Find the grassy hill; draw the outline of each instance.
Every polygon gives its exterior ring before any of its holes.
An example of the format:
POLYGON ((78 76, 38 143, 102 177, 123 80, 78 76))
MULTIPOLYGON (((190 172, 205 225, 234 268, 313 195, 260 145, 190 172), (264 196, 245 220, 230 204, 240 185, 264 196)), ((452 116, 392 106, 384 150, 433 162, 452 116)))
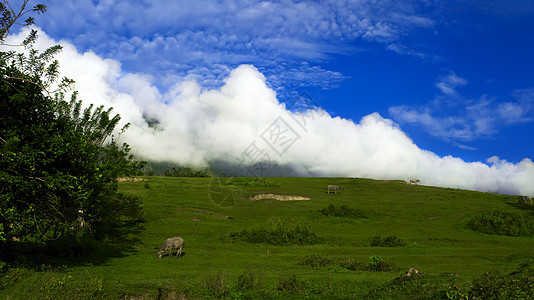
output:
MULTIPOLYGON (((123 240, 112 242, 112 249, 99 247, 88 257, 63 261, 63 268, 12 269, 2 275, 2 299, 54 298, 123 298, 138 297, 159 299, 228 297, 243 298, 302 296, 322 298, 326 297, 395 298, 411 295, 415 297, 460 297, 469 293, 476 297, 476 288, 493 289, 510 274, 526 274, 519 271, 528 268, 534 254, 532 237, 516 237, 481 233, 467 228, 466 224, 475 218, 497 211, 532 219, 532 205, 517 205, 517 197, 461 190, 407 184, 402 181, 387 181, 345 178, 183 178, 151 177, 146 181, 120 182, 121 191, 142 197, 146 221, 143 228, 127 232, 123 240), (182 258, 157 257, 157 251, 166 237, 181 236, 185 241, 182 258), (275 194, 307 197, 311 200, 281 201, 269 198, 254 201, 248 198, 259 194, 275 194), (326 194, 328 184, 335 184, 344 188, 337 194, 326 194), (308 234, 316 238, 312 243, 299 242, 298 238, 308 234), (268 236, 276 240, 269 243, 246 242, 268 236), (421 272, 410 277, 404 275, 413 266, 421 272)), ((533 288, 526 281, 517 293, 532 294, 533 288)))

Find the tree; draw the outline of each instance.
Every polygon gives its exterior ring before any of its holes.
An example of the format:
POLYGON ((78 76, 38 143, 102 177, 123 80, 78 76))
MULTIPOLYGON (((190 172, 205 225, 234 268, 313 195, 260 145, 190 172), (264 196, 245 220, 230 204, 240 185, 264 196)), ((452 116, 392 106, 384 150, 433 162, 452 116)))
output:
MULTIPOLYGON (((141 216, 141 205, 137 198, 120 194, 116 180, 119 175, 133 172, 138 165, 129 153, 131 148, 126 144, 119 145, 113 134, 120 120, 120 115, 113 116, 110 109, 90 105, 83 110, 83 101, 77 100, 77 93, 73 92, 70 102, 65 100, 65 94, 73 81, 64 77, 54 92, 49 89, 56 82, 59 74, 57 61, 53 60, 54 55, 61 50, 61 46, 54 46, 41 53, 31 47, 37 35, 33 32, 22 44, 27 48, 28 54, 0 51, 0 253, 6 253, 13 238, 43 243, 50 240, 65 238, 71 239, 81 235, 89 235, 100 239, 123 222, 139 220, 141 216)), ((0 5, 1 20, 0 37, 2 44, 12 27, 20 17, 31 11, 44 12, 47 8, 38 4, 31 10, 26 9, 28 0, 24 1, 19 12, 15 13, 5 0, 0 5)), ((22 26, 33 22, 30 17, 22 26)), ((127 129, 128 123, 121 131, 127 129)))

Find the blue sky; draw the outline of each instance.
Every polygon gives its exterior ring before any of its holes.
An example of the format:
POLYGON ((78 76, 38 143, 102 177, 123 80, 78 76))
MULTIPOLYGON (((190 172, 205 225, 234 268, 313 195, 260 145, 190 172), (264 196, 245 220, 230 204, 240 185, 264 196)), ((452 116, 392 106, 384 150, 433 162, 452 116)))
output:
MULTIPOLYGON (((170 103, 168 94, 179 83, 195 81, 202 91, 221 89, 235 69, 244 64, 253 66, 263 75, 266 86, 276 92, 276 99, 289 106, 304 92, 331 116, 351 120, 357 124, 363 118, 376 112, 405 134, 421 149, 431 151, 441 158, 450 155, 466 162, 480 162, 491 165, 487 160, 494 156, 515 164, 526 158, 533 159, 534 101, 534 2, 494 0, 480 1, 432 1, 373 1, 249 1, 239 0, 217 1, 127 1, 52 0, 44 2, 49 10, 36 18, 36 23, 47 36, 73 45, 79 53, 94 53, 100 58, 118 62, 122 80, 132 74, 144 77, 160 96, 160 101, 170 103)), ((129 90, 116 83, 116 88, 125 93, 129 90)))

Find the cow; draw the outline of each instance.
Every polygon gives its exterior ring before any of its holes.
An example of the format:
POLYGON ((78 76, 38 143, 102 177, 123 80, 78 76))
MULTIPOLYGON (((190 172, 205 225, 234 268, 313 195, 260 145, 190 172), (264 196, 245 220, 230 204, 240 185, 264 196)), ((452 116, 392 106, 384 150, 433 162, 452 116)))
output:
POLYGON ((533 203, 532 200, 532 196, 519 196, 519 198, 518 203, 527 204, 527 201, 531 203, 531 204, 533 203))
POLYGON ((412 184, 416 184, 420 182, 420 180, 418 179, 410 179, 410 182, 408 183, 412 184))
POLYGON ((342 190, 343 188, 339 186, 335 185, 328 185, 328 188, 327 193, 329 194, 332 189, 335 193, 336 195, 338 190, 342 190))
POLYGON ((183 245, 184 245, 184 240, 180 237, 174 237, 172 238, 168 238, 166 239, 161 247, 158 251, 158 258, 161 258, 164 251, 169 250, 169 258, 173 257, 172 256, 172 249, 177 249, 176 257, 180 256, 181 257, 183 245))

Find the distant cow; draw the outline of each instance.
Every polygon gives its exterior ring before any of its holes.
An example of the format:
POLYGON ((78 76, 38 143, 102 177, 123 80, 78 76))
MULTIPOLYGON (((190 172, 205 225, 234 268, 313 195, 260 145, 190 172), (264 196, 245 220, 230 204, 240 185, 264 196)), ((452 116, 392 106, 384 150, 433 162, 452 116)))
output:
POLYGON ((416 184, 420 182, 420 180, 418 179, 410 179, 410 184, 416 184))
POLYGON ((332 189, 335 193, 336 194, 337 194, 337 190, 342 190, 343 188, 339 186, 335 185, 328 185, 328 188, 327 193, 329 194, 332 189))
POLYGON ((532 205, 532 197, 530 196, 520 196, 518 202, 518 203, 527 204, 527 201, 531 203, 532 205))
POLYGON ((170 238, 166 239, 161 247, 158 251, 158 258, 161 258, 164 251, 169 250, 169 258, 172 257, 172 249, 177 249, 177 252, 176 257, 180 256, 181 257, 183 245, 184 245, 184 240, 180 237, 172 237, 174 238, 170 238))

